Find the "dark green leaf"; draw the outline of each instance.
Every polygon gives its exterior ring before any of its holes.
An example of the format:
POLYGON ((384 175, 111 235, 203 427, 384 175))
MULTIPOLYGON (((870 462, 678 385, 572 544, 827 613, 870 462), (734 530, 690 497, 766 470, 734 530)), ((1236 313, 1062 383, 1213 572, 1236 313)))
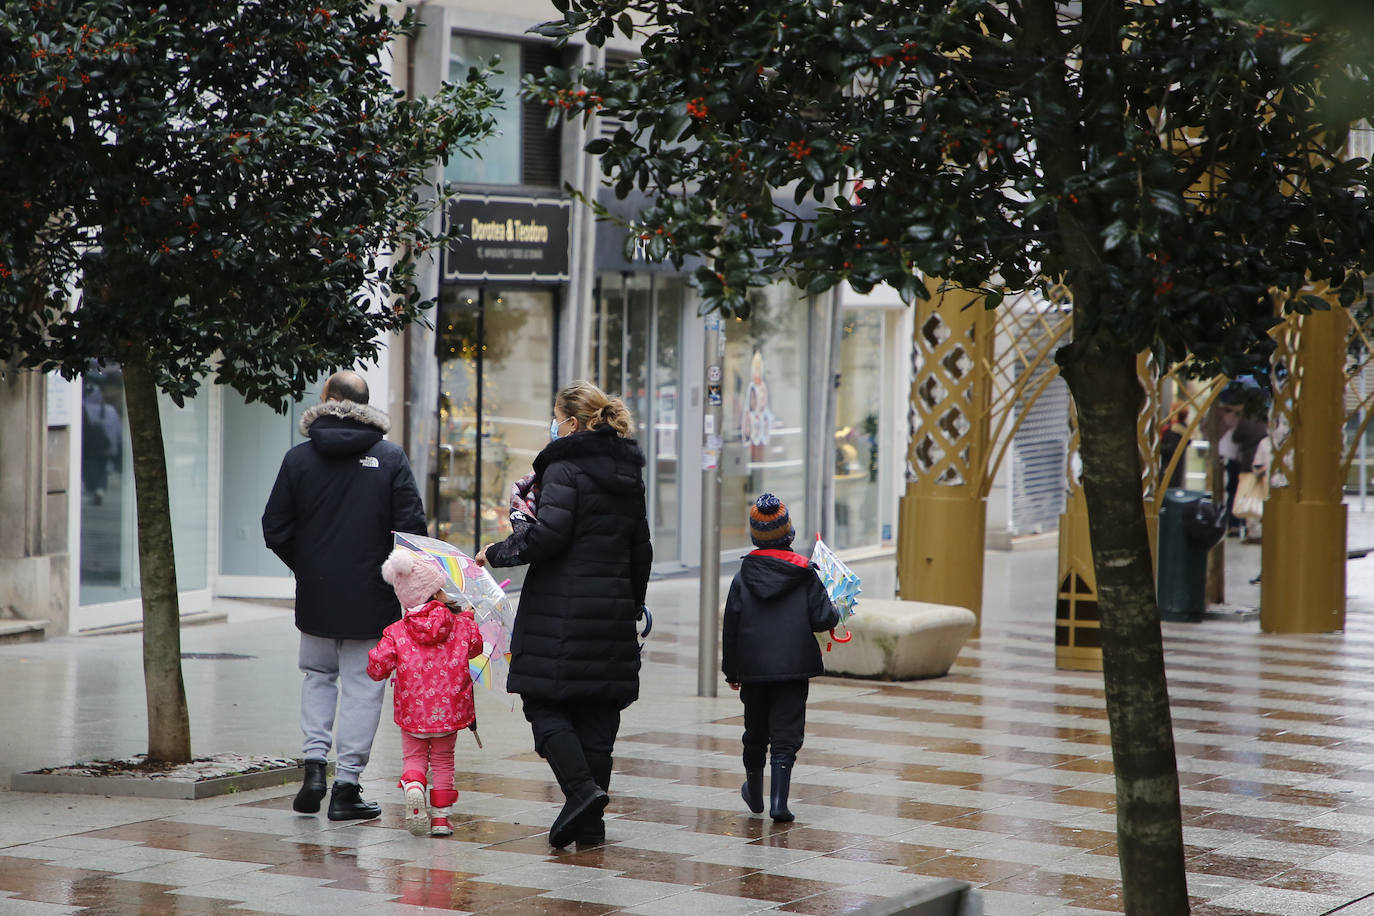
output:
POLYGON ((1103 245, 1105 250, 1109 251, 1117 247, 1130 233, 1130 229, 1124 220, 1117 220, 1108 226, 1103 233, 1103 245))

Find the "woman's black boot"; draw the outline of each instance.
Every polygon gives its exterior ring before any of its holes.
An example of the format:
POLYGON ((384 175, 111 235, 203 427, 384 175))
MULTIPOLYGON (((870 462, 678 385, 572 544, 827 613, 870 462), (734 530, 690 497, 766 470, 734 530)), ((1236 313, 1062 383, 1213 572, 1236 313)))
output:
POLYGON ((790 785, 790 779, 792 767, 791 763, 780 763, 774 762, 771 766, 771 797, 770 816, 776 822, 790 822, 794 820, 794 816, 787 808, 790 785))
MULTIPOLYGON (((601 810, 587 812, 581 820, 581 824, 575 839, 578 845, 596 845, 604 842, 606 835, 605 821, 601 810)), ((613 763, 612 756, 587 753, 585 758, 594 781, 602 791, 608 792, 613 763)))
POLYGON ((741 795, 749 810, 757 815, 764 812, 763 787, 763 771, 761 767, 752 769, 746 768, 746 779, 741 788, 741 795))
POLYGON ((610 797, 594 781, 584 752, 575 734, 568 732, 560 732, 549 737, 545 744, 544 754, 566 798, 566 803, 550 828, 549 841, 554 848, 562 848, 575 840, 586 815, 593 812, 600 813, 607 805, 610 797))

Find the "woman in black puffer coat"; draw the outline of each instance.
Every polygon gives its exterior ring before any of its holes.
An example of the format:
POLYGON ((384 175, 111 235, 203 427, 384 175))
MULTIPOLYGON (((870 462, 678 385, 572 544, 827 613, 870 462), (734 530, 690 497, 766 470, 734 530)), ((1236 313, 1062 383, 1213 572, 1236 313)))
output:
POLYGON ((550 442, 533 461, 537 496, 534 519, 519 511, 512 512, 513 532, 506 540, 484 547, 476 561, 494 567, 530 564, 517 609, 507 690, 521 696, 537 752, 547 760, 567 800, 548 836, 554 847, 605 840, 604 811, 621 711, 638 698, 640 660, 636 620, 644 601, 652 558, 643 479, 644 456, 630 435, 634 426, 624 403, 586 382, 574 382, 556 395, 550 442))

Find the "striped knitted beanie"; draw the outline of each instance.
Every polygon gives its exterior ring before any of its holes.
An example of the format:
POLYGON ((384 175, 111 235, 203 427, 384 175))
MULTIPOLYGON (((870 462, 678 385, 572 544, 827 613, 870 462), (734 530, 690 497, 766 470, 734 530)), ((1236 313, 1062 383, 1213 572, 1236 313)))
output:
POLYGON ((754 545, 759 548, 769 548, 786 549, 790 547, 795 533, 786 506, 772 493, 763 493, 750 509, 750 537, 754 545))

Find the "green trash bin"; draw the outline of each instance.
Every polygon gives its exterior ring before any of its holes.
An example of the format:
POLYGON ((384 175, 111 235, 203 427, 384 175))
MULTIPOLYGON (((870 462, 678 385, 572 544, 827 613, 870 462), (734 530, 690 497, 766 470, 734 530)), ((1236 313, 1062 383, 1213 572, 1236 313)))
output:
POLYGON ((1206 607, 1205 590, 1208 552, 1225 536, 1224 510, 1217 507, 1207 492, 1170 488, 1165 495, 1158 518, 1157 559, 1157 604, 1162 621, 1200 622, 1206 607))

